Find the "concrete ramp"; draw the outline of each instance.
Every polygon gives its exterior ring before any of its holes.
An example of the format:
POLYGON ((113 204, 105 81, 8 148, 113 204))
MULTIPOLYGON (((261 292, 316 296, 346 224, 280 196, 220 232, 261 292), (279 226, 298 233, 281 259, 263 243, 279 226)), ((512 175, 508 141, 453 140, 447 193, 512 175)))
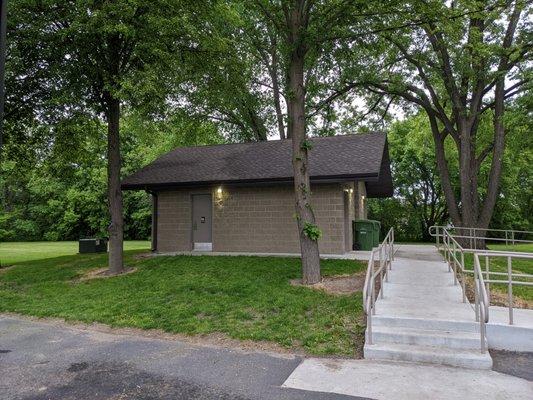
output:
POLYGON ((460 285, 454 285, 453 273, 449 272, 447 264, 434 246, 420 245, 400 245, 395 255, 388 281, 383 283, 383 297, 376 300, 376 314, 372 316, 372 344, 365 343, 364 353, 365 359, 419 362, 477 369, 491 369, 492 361, 489 352, 481 353, 480 346, 479 324, 475 320, 474 310, 468 302, 463 303, 460 285))

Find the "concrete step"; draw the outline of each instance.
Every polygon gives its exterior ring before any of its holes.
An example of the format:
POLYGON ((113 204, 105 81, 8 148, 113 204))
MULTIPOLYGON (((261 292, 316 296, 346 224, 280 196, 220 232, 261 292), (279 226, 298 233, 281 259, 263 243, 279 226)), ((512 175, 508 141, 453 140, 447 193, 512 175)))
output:
POLYGON ((461 296, 458 296, 454 299, 436 297, 429 302, 423 302, 419 299, 415 297, 399 297, 387 292, 386 287, 383 293, 383 298, 381 298, 381 291, 376 299, 377 302, 376 307, 383 309, 390 307, 405 306, 421 310, 435 308, 450 307, 459 310, 472 310, 468 303, 463 303, 461 296))
POLYGON ((430 297, 443 299, 447 299, 451 301, 462 301, 462 292, 460 286, 454 286, 452 282, 449 282, 449 285, 436 287, 434 286, 430 287, 422 286, 414 286, 410 284, 405 284, 387 283, 384 283, 384 294, 389 297, 400 298, 411 298, 421 300, 419 299, 430 297))
POLYGON ((420 274, 412 273, 414 274, 400 273, 395 274, 391 272, 388 277, 388 281, 395 284, 407 284, 413 287, 445 287, 453 285, 453 275, 450 273, 444 272, 434 273, 436 272, 427 273, 421 272, 420 274))
MULTIPOLYGON (((459 303, 455 304, 451 303, 432 303, 428 301, 421 303, 413 303, 390 300, 383 301, 379 300, 375 306, 376 312, 376 316, 387 316, 401 318, 423 319, 432 320, 447 320, 454 321, 475 322, 474 312, 468 304, 459 303)), ((436 329, 442 329, 440 327, 436 329)))
POLYGON ((427 330, 455 331, 479 333, 479 323, 473 320, 457 320, 435 319, 414 318, 389 316, 375 315, 372 318, 373 327, 381 326, 390 327, 399 327, 416 329, 427 330))
POLYGON ((391 343, 415 345, 430 346, 439 346, 457 349, 479 349, 480 345, 480 337, 478 333, 473 332, 438 330, 428 330, 408 328, 398 327, 376 326, 372 332, 372 338, 374 343, 391 343))
POLYGON ((436 364, 475 369, 492 369, 492 359, 488 352, 482 353, 478 350, 455 349, 427 346, 387 343, 377 343, 371 345, 365 344, 364 349, 364 356, 366 359, 387 360, 427 363, 436 364))

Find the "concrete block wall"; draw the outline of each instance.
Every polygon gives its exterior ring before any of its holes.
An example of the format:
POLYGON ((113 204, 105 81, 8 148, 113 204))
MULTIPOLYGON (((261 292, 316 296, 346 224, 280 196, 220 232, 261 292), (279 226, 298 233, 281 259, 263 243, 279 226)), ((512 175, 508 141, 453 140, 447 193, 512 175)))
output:
POLYGON ((157 209, 158 213, 157 242, 157 252, 163 252, 188 251, 192 250, 191 236, 192 214, 190 192, 183 190, 177 190, 175 191, 163 191, 158 193, 158 205, 157 209))
MULTIPOLYGON (((192 247, 191 238, 191 194, 210 192, 213 197, 213 251, 232 252, 299 253, 300 249, 295 217, 293 185, 273 185, 248 187, 222 186, 222 193, 217 192, 218 187, 206 188, 202 191, 195 189, 183 189, 158 192, 158 231, 157 252, 191 251, 192 247)), ((344 224, 349 224, 355 213, 354 191, 348 191, 354 184, 313 184, 312 191, 313 195, 312 200, 317 222, 323 233, 319 243, 320 252, 324 254, 340 254, 350 250, 351 236, 351 226, 347 230, 344 224), (344 215, 347 209, 349 213, 349 219, 344 215)))
MULTIPOLYGON (((291 253, 296 253, 300 251, 295 215, 293 187, 289 185, 278 185, 259 187, 230 187, 224 188, 219 200, 215 194, 213 241, 213 251, 220 251, 291 253)), ((344 253, 344 212, 342 187, 338 184, 316 185, 312 188, 313 195, 312 200, 318 225, 322 229, 323 235, 319 242, 319 248, 322 253, 344 253)))

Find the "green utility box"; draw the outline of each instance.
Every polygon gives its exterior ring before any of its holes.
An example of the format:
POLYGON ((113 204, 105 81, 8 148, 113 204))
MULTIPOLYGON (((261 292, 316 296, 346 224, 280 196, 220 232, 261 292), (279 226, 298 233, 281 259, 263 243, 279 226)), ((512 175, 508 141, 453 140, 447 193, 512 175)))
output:
POLYGON ((374 225, 372 221, 366 220, 353 220, 353 227, 354 249, 357 250, 371 250, 373 247, 373 237, 374 225))
POLYGON ((380 222, 372 220, 353 220, 353 238, 354 242, 353 246, 354 250, 372 250, 373 247, 377 247, 379 245, 380 227, 380 222))
POLYGON ((92 238, 88 239, 79 239, 79 254, 90 253, 98 253, 107 252, 107 239, 101 238, 92 238))
POLYGON ((381 225, 379 221, 371 220, 367 220, 373 223, 373 247, 375 247, 379 246, 380 242, 380 233, 381 225))

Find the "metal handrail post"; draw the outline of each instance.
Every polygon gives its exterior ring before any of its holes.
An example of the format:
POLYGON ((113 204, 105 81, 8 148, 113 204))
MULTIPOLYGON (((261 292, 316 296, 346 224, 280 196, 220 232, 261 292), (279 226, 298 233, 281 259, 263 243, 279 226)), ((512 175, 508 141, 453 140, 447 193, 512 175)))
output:
POLYGON ((372 313, 370 312, 368 313, 367 314, 367 341, 371 346, 372 342, 372 321, 371 317, 372 313))
POLYGON ((384 293, 383 295, 384 290, 383 286, 383 268, 385 265, 385 269, 386 267, 385 261, 383 256, 384 252, 384 247, 382 246, 378 247, 380 248, 380 298, 383 299, 384 293))
POLYGON ((461 274, 462 280, 461 278, 462 287, 462 291, 463 303, 465 303, 467 302, 466 291, 466 278, 464 272, 465 269, 464 252, 465 251, 461 250, 461 274))
POLYGON ((512 259, 509 255, 509 257, 507 257, 508 282, 508 295, 509 317, 509 324, 513 326, 513 301, 512 280, 512 259))
POLYGON ((475 313, 476 321, 479 322, 480 320, 480 312, 479 307, 480 309, 479 300, 479 285, 476 285, 476 282, 478 282, 478 277, 477 268, 474 268, 474 285, 475 305, 475 313))
MULTIPOLYGON (((391 246, 391 261, 394 261, 394 228, 392 228, 391 235, 392 235, 391 246)), ((391 269, 392 267, 392 262, 391 264, 391 269)))
POLYGON ((490 301, 490 282, 488 282, 490 279, 489 257, 487 256, 485 256, 485 261, 486 279, 487 280, 486 287, 487 292, 489 299, 489 303, 490 301))
POLYGON ((457 251, 457 246, 455 240, 453 243, 453 272, 454 278, 453 280, 454 286, 457 285, 457 265, 456 261, 457 257, 456 255, 457 251))
POLYGON ((446 252, 447 256, 446 260, 448 261, 448 272, 451 272, 452 268, 450 265, 450 263, 452 259, 450 245, 450 235, 446 230, 446 252))
MULTIPOLYGON (((385 264, 385 281, 388 282, 388 278, 390 267, 390 262, 388 263, 389 265, 385 264)), ((390 246, 389 244, 389 250, 387 251, 390 251, 390 246)), ((387 256, 387 260, 389 257, 390 256, 387 256)), ((382 285, 383 287, 383 284, 382 285)))
POLYGON ((374 266, 372 267, 371 284, 371 289, 372 287, 371 294, 371 307, 372 313, 374 316, 376 312, 375 305, 376 298, 375 289, 374 269, 374 266))
MULTIPOLYGON (((486 341, 486 331, 485 316, 485 312, 483 308, 482 314, 483 314, 480 319, 480 338, 481 352, 482 354, 486 352, 487 348, 486 341)), ((481 281, 479 281, 479 289, 481 292, 481 285, 482 285, 481 281)), ((480 306, 480 310, 482 309, 480 306)))

